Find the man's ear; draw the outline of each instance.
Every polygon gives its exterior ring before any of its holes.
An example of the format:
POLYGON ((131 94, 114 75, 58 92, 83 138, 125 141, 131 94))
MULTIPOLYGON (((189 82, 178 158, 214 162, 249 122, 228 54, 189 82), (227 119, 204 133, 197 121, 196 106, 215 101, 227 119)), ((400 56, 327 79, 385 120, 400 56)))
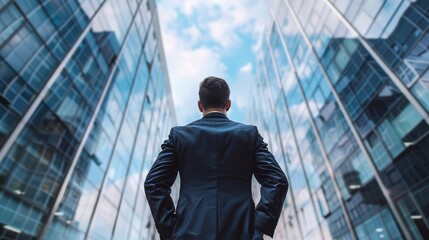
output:
POLYGON ((228 100, 225 106, 225 110, 228 111, 230 109, 231 105, 231 100, 228 100))
POLYGON ((200 112, 204 112, 204 109, 202 104, 200 100, 198 100, 198 107, 200 112))

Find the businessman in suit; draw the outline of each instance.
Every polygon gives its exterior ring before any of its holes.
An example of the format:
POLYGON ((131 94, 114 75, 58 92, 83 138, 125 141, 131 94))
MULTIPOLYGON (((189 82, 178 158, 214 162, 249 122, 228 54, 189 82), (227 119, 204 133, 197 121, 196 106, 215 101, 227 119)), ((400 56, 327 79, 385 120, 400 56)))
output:
POLYGON ((229 120, 226 115, 231 105, 229 85, 222 79, 215 77, 209 77, 200 82, 198 108, 203 114, 202 118, 187 125, 172 128, 168 138, 161 146, 162 150, 149 172, 145 181, 145 193, 161 239, 212 240, 210 239, 241 240, 263 239, 263 235, 273 236, 288 188, 287 178, 270 152, 255 126, 246 125, 229 120), (261 185, 261 198, 256 207, 252 198, 251 187, 252 174, 261 185), (178 173, 180 174, 180 194, 176 210, 170 195, 172 186, 178 173))

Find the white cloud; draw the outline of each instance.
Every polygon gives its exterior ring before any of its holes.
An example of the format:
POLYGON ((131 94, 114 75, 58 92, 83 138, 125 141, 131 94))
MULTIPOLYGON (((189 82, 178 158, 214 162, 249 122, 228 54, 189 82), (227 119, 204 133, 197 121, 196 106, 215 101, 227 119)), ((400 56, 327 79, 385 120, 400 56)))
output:
POLYGON ((184 29, 184 33, 186 37, 188 37, 189 40, 191 45, 195 45, 200 41, 201 41, 202 34, 199 28, 195 26, 191 26, 191 27, 184 29))
POLYGON ((240 38, 237 31, 235 31, 235 26, 231 24, 231 19, 226 18, 223 18, 213 21, 208 24, 209 33, 213 39, 214 40, 220 45, 224 48, 227 49, 237 45, 240 43, 240 38))
POLYGON ((239 71, 241 72, 250 73, 252 70, 252 63, 248 62, 248 63, 241 67, 239 71))

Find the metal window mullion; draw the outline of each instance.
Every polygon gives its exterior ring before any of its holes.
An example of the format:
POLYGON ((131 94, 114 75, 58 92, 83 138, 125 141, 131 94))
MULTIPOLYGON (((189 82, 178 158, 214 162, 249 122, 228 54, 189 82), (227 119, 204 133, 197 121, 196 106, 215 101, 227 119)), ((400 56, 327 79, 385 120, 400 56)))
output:
MULTIPOLYGON (((174 102, 172 97, 171 84, 169 80, 170 79, 169 77, 167 64, 165 55, 165 51, 164 51, 162 38, 158 15, 157 6, 153 0, 149 0, 151 5, 152 6, 154 10, 152 11, 154 16, 151 18, 155 18, 158 19, 156 26, 156 30, 158 33, 157 37, 158 36, 156 40, 158 41, 158 51, 164 61, 161 61, 163 66, 164 66, 166 80, 168 80, 167 89, 169 97, 170 102, 171 100, 171 105, 169 106, 174 106, 174 102)), ((173 119, 176 124, 177 121, 176 114, 174 109, 172 109, 173 115, 173 119)))
MULTIPOLYGON (((114 226, 112 230, 113 235, 114 234, 116 229, 117 222, 119 218, 120 214, 120 210, 122 206, 124 199, 123 201, 125 190, 126 184, 128 183, 129 179, 129 172, 131 168, 135 147, 139 138, 138 139, 138 134, 140 129, 141 123, 141 119, 143 115, 143 111, 144 107, 145 98, 144 96, 142 103, 141 109, 137 123, 137 127, 136 132, 133 143, 130 156, 130 160, 126 171, 126 178, 124 184, 124 188, 122 192, 120 197, 118 209, 118 213, 116 215, 114 226)), ((137 68, 133 77, 133 83, 128 102, 129 102, 133 94, 135 85, 138 80, 137 77, 139 70, 139 68, 137 68)), ((143 47, 146 41, 147 37, 146 36, 145 41, 142 45, 142 46, 137 66, 140 66, 141 61, 145 61, 144 52, 144 47, 143 47)), ((129 104, 127 102, 127 106, 126 111, 124 114, 124 120, 127 114, 129 104)), ((136 11, 137 13, 140 9, 142 3, 140 3, 137 7, 136 11)), ((148 77, 148 81, 146 84, 146 88, 145 93, 146 93, 149 80, 149 78, 148 77)), ((141 170, 140 173, 140 177, 142 173, 142 171, 141 170)), ((133 21, 132 21, 131 25, 135 22, 133 21)), ((118 132, 118 138, 120 134, 118 132)), ((122 128, 122 123, 121 125, 121 130, 122 128)), ((127 233, 130 234, 130 231, 127 233)), ((106 174, 107 176, 107 171, 106 174)))
MULTIPOLYGON (((307 109, 310 117, 310 121, 312 126, 313 131, 316 137, 317 142, 322 153, 323 158, 330 177, 333 183, 335 192, 340 203, 341 208, 343 213, 345 217, 346 223, 352 235, 352 239, 358 239, 352 223, 343 198, 342 197, 341 192, 336 179, 333 168, 329 160, 329 158, 324 145, 321 139, 321 137, 312 114, 311 114, 309 105, 302 86, 294 63, 287 48, 286 42, 281 34, 279 34, 280 40, 284 49, 286 55, 294 73, 301 95, 304 100, 307 109)), ((280 33, 279 27, 276 20, 275 24, 278 32, 280 33)), ((272 11, 271 13, 275 19, 275 15, 272 11)))
MULTIPOLYGON (((281 153, 283 158, 283 162, 285 166, 286 171, 286 173, 287 171, 289 176, 289 172, 288 167, 286 161, 286 155, 282 146, 283 146, 283 142, 281 138, 280 126, 278 118, 276 111, 274 111, 274 115, 276 124, 277 132, 277 138, 279 142, 280 146, 278 147, 281 149, 281 153)), ((283 222, 285 230, 286 231, 288 227, 287 226, 287 220, 286 216, 283 215, 283 222)), ((302 239, 302 233, 299 225, 299 232, 302 239)), ((295 207, 295 200, 293 199, 293 203, 295 207)), ((293 198, 293 196, 291 197, 293 198)))
MULTIPOLYGON (((149 141, 146 141, 144 149, 143 156, 141 157, 145 157, 143 160, 140 172, 137 189, 137 193, 139 192, 143 178, 143 172, 145 165, 148 160, 146 157, 146 152, 148 151, 149 145, 149 141)), ((148 134, 150 134, 153 122, 154 115, 154 111, 151 111, 150 117, 149 120, 148 134)), ((133 217, 135 212, 137 204, 138 194, 136 194, 134 202, 133 211, 133 217)), ((146 124, 141 122, 141 118, 143 118, 144 112, 144 105, 143 103, 139 124, 139 128, 141 124, 146 124)), ((152 81, 150 76, 149 75, 148 80, 146 87, 145 95, 146 95, 149 87, 149 81, 152 81)), ((142 225, 139 230, 141 234, 142 226, 144 225, 144 221, 142 218, 142 225)), ((145 206, 144 208, 142 213, 146 212, 145 211, 145 206)), ((144 102, 147 101, 145 97, 144 102)), ((155 97, 156 95, 156 90, 155 92, 155 97)))
POLYGON ((62 71, 73 55, 79 46, 90 30, 93 22, 100 10, 104 5, 106 1, 104 1, 93 15, 85 29, 82 32, 79 37, 75 42, 73 46, 67 53, 63 59, 62 59, 53 73, 39 92, 37 96, 33 101, 15 127, 0 150, 0 164, 16 141, 20 133, 21 133, 33 114, 48 93, 49 90, 60 75, 62 71))
POLYGON ((426 110, 417 98, 412 94, 408 88, 400 79, 396 74, 388 65, 376 51, 372 48, 368 42, 360 33, 341 13, 334 5, 330 0, 324 0, 326 3, 338 17, 347 28, 356 35, 359 41, 384 71, 392 81, 404 95, 407 99, 416 109, 425 121, 429 124, 429 115, 428 110, 426 110))
MULTIPOLYGON (((287 175, 291 175, 289 173, 289 170, 285 159, 285 154, 282 146, 283 146, 280 135, 280 126, 279 128, 278 118, 275 111, 274 111, 276 123, 277 131, 277 136, 280 142, 280 148, 282 153, 283 159, 283 160, 287 174, 287 175)), ((296 217, 297 216, 295 200, 293 195, 293 191, 291 185, 289 185, 289 189, 292 193, 292 199, 293 209, 295 213, 296 217)), ((287 217, 283 215, 283 220, 285 231, 288 227, 287 226, 287 217)), ((297 221, 298 223, 298 228, 301 239, 303 238, 302 235, 302 234, 299 221, 297 221)), ((257 78, 256 81, 258 82, 260 81, 259 76, 259 74, 257 74, 257 78)), ((254 94, 256 95, 255 91, 254 94)), ((261 93, 260 96, 262 96, 261 93)))
MULTIPOLYGON (((28 19, 28 15, 35 11, 35 9, 31 10, 29 14, 25 14, 25 13, 20 6, 15 5, 19 13, 20 11, 21 16, 25 21, 18 27, 16 31, 22 29, 27 23, 31 29, 32 28, 34 35, 37 36, 42 43, 41 45, 23 66, 21 69, 22 70, 26 69, 36 57, 43 49, 47 51, 59 64, 63 61, 58 58, 51 48, 46 44, 53 39, 56 35, 52 35, 45 41, 43 37, 39 33, 33 23, 28 19)), ((14 69, 12 70, 17 74, 16 78, 19 78, 25 81, 28 88, 30 88, 37 96, 37 91, 28 81, 24 80, 22 76, 14 69)), ((52 19, 46 10, 44 6, 41 6, 42 11, 44 11, 47 16, 47 20, 51 21, 52 19)), ((98 11, 104 3, 104 1, 93 15, 94 17, 98 11)), ((55 25, 54 27, 56 32, 61 31, 55 25)), ((58 34, 58 37, 64 41, 62 36, 58 34)), ((79 10, 77 8, 72 14, 72 15, 79 10)), ((92 20, 91 18, 88 22, 89 26, 92 20)), ((8 39, 8 40, 14 36, 12 34, 8 39)), ((66 21, 68 22, 71 21, 71 18, 66 21)), ((5 61, 6 64, 10 65, 10 64, 5 61)), ((0 163, 2 158, 0 156, 0 163)), ((79 38, 75 41, 78 42, 79 38)), ((10 3, 13 4, 13 2, 10 3)))
MULTIPOLYGON (((142 157, 144 157, 140 171, 140 172, 137 189, 137 193, 135 197, 133 208, 133 213, 132 217, 133 219, 136 210, 137 202, 139 194, 138 196, 138 194, 140 190, 142 181, 143 179, 143 171, 147 160, 146 155, 147 150, 148 152, 149 141, 146 141, 144 148, 143 155, 142 157)), ((150 121, 148 131, 148 133, 149 135, 152 125, 151 121, 153 117, 153 112, 152 110, 151 115, 149 121, 150 121)), ((140 235, 143 228, 144 223, 144 219, 140 220, 142 221, 140 228, 139 229, 138 228, 140 235)), ((144 104, 143 103, 142 109, 141 118, 143 117, 144 108, 144 104)), ((142 214, 144 214, 146 206, 147 205, 144 205, 142 214)), ((149 80, 147 84, 146 90, 145 92, 147 93, 149 82, 149 80)), ((146 123, 141 123, 141 121, 140 119, 139 125, 140 127, 140 124, 144 124, 146 123)))
MULTIPOLYGON (((116 148, 118 144, 124 124, 129 108, 132 94, 134 90, 136 83, 136 76, 138 69, 136 70, 130 90, 126 103, 125 107, 124 112, 121 118, 119 128, 114 141, 112 148, 113 149, 108 161, 101 185, 100 189, 98 192, 95 204, 92 210, 91 218, 85 235, 85 239, 88 238, 93 228, 94 219, 98 205, 102 195, 104 192, 108 177, 108 175, 116 148)), ((140 8, 141 2, 133 16, 127 30, 118 55, 117 61, 115 65, 115 71, 119 63, 121 55, 123 52, 127 43, 132 27, 133 29, 133 24, 138 13, 138 9, 140 8)), ((114 75, 114 71, 112 71, 110 77, 112 77, 108 80, 112 80, 114 75)), ((119 214, 119 205, 118 210, 116 218, 119 214)), ((121 194, 120 200, 122 200, 122 192, 121 194)), ((112 230, 113 235, 113 229, 116 227, 114 226, 112 230)), ((115 219, 115 225, 117 220, 115 219)), ((142 51, 144 51, 143 48, 142 46, 142 51)), ((138 65, 135 66, 138 68, 138 65)), ((139 59, 141 59, 141 55, 139 59)))
MULTIPOLYGON (((264 102, 266 101, 260 101, 260 105, 262 108, 262 114, 260 114, 259 118, 260 124, 266 125, 265 118, 265 113, 268 113, 267 107, 265 103, 264 102)), ((258 86, 259 94, 259 96, 265 96, 265 95, 262 88, 262 83, 259 82, 260 86, 258 86)), ((259 79, 259 67, 256 67, 257 74, 257 78, 261 81, 263 80, 259 79)))
MULTIPOLYGON (((412 201, 412 203, 415 207, 420 215, 422 215, 423 212, 424 214, 424 210, 419 203, 416 198, 414 194, 413 195, 411 191, 409 191, 400 198, 404 198, 404 196, 408 196, 410 197, 410 201, 412 201)), ((422 219, 423 221, 426 225, 427 226, 429 225, 429 221, 428 218, 423 217, 422 219)), ((420 235, 420 232, 419 233, 420 235)))
MULTIPOLYGON (((52 40, 55 36, 55 34, 53 34, 45 41, 44 42, 44 38, 42 38, 37 30, 36 26, 30 21, 28 20, 27 15, 23 13, 23 11, 19 5, 18 7, 30 25, 36 30, 35 33, 40 37, 38 38, 42 39, 47 47, 47 49, 56 59, 57 57, 46 43, 47 43, 52 40)), ((60 35, 61 28, 65 26, 69 21, 71 21, 75 14, 79 9, 80 8, 76 8, 71 14, 71 17, 60 27, 58 27, 54 24, 52 24, 58 37, 65 43, 64 36, 60 35)), ((46 14, 47 18, 47 20, 53 22, 52 17, 46 9, 44 5, 42 3, 41 6, 42 11, 46 14)), ((94 13, 92 17, 96 15, 98 11, 99 8, 100 10, 106 0, 103 0, 103 2, 99 7, 94 13)), ((88 26, 92 20, 92 18, 88 22, 88 26)), ((32 11, 31 9, 31 13, 37 10, 33 9, 32 11)), ((58 59, 59 62, 61 62, 61 59, 58 59)), ((79 19, 75 21, 79 22, 79 19)))
MULTIPOLYGON (((144 149, 143 156, 144 157, 140 171, 139 179, 137 189, 137 193, 135 197, 133 209, 133 218, 136 209, 138 196, 138 192, 140 191, 142 179, 143 177, 143 171, 147 160, 145 156, 148 149, 149 141, 146 141, 144 149)), ((141 119, 143 118, 144 114, 144 102, 146 102, 146 98, 145 96, 144 98, 141 113, 139 121, 139 127, 138 132, 140 128, 140 124, 144 124, 146 123, 141 123, 141 119)), ((149 122, 148 133, 150 133, 154 116, 154 111, 151 111, 149 122)), ((149 88, 150 81, 154 81, 153 80, 150 73, 146 85, 145 95, 146 97, 149 88)), ((148 30, 147 33, 145 37, 145 45, 148 40, 150 32, 148 30)), ((152 23, 153 23, 155 17, 153 14, 149 22, 148 26, 152 23)), ((142 219, 142 224, 140 227, 139 232, 141 233, 144 223, 144 219, 142 219)), ((146 208, 144 205, 143 213, 144 213, 146 208)), ((156 94, 157 92, 155 88, 155 90, 155 97, 156 99, 156 94)), ((150 64, 150 65, 152 69, 153 64, 150 64)), ((144 46, 142 50, 144 54, 144 46)))
MULTIPOLYGON (((307 187, 306 191, 309 191, 309 195, 311 203, 311 205, 313 208, 315 214, 317 214, 317 210, 315 206, 313 197, 310 190, 307 174, 302 159, 302 155, 295 132, 294 124, 292 120, 291 121, 291 116, 286 98, 285 97, 283 88, 280 88, 280 93, 281 91, 284 98, 286 108, 286 112, 288 116, 289 122, 290 120, 290 125, 292 132, 293 138, 299 158, 299 162, 301 167, 304 174, 305 183, 307 187)), ((267 66, 264 59, 263 58, 265 78, 267 82, 267 86, 269 85, 268 78, 268 72, 267 66)), ((321 226, 319 221, 317 221, 317 225, 321 236, 323 240, 324 238, 321 226)), ((281 82, 278 78, 278 74, 273 59, 273 66, 275 70, 277 81, 277 82, 281 82)), ((303 235, 300 223, 298 219, 298 225, 300 226, 300 232, 303 240, 303 235)), ((271 48, 268 40, 265 37, 265 39, 268 43, 269 49, 270 49, 271 48)), ((274 108, 274 105, 270 107, 272 108, 275 115, 276 116, 274 108)), ((272 95, 271 90, 268 86, 269 92, 269 94, 272 95)), ((273 57, 272 54, 271 50, 269 50, 271 57, 273 57)), ((296 211, 297 217, 298 218, 299 218, 299 216, 296 211)), ((269 103, 273 104, 272 101, 269 103)), ((296 205, 295 207, 295 212, 296 210, 296 205)))
MULTIPOLYGON (((47 233, 48 229, 52 222, 54 215, 58 208, 62 200, 75 167, 79 159, 81 153, 90 134, 94 124, 95 120, 102 105, 112 80, 117 67, 119 61, 115 61, 113 66, 108 77, 107 82, 104 87, 101 95, 94 111, 89 122, 85 131, 82 139, 75 154, 71 164, 69 168, 59 191, 56 198, 53 206, 50 211, 49 215, 42 228, 37 238, 38 239, 44 239, 47 233)), ((94 15, 94 18, 102 7, 103 7, 105 2, 103 3, 94 15)), ((123 44, 118 55, 118 57, 123 50, 123 44)), ((131 28, 131 24, 126 35, 127 37, 131 28)), ((91 27, 92 20, 88 27, 91 27)))
MULTIPOLYGON (((286 109, 286 111, 294 137, 294 141, 300 157, 300 162, 303 169, 303 170, 308 188, 309 193, 311 193, 308 180, 306 171, 302 162, 302 156, 301 151, 298 146, 299 146, 298 141, 295 134, 294 125, 291 119, 291 115, 290 113, 289 106, 283 87, 281 81, 281 77, 278 70, 274 56, 274 53, 271 45, 269 40, 268 39, 268 35, 266 40, 268 47, 269 52, 272 59, 274 71, 278 85, 279 85, 282 96, 285 103, 286 109)), ((317 221, 322 238, 324 238, 322 229, 319 221, 317 221)), ((280 126, 278 122, 277 115, 276 111, 274 111, 275 117, 276 115, 276 120, 277 126, 280 132, 280 126)), ((310 194, 313 207, 315 207, 314 208, 316 214, 317 210, 314 203, 314 199, 312 198, 312 194, 310 194)), ((273 16, 273 24, 277 25, 276 22, 274 15, 273 16)), ((301 238, 304 239, 303 235, 300 228, 300 230, 301 238)), ((298 220, 299 227, 300 226, 301 228, 301 226, 298 220)), ((283 153, 284 151, 283 146, 282 149, 283 153)), ((281 139, 280 137, 280 140, 282 143, 281 139)), ((305 100, 305 98, 302 99, 305 100)))
MULTIPOLYGON (((352 120, 339 96, 330 78, 323 67, 323 66, 318 56, 315 60, 320 68, 325 79, 331 91, 353 134, 360 148, 372 171, 373 171, 376 182, 378 183, 386 200, 404 235, 406 239, 412 239, 411 235, 397 208, 392 199, 389 191, 383 182, 378 170, 370 154, 366 148, 352 120)), ((308 45, 310 50, 312 51, 315 56, 317 55, 308 37, 295 12, 289 2, 289 0, 284 0, 286 3, 301 33, 308 45)))
MULTIPOLYGON (((5 64, 7 64, 12 70, 12 71, 17 74, 12 78, 17 78, 23 80, 30 89, 35 92, 35 96, 37 93, 37 89, 36 89, 31 85, 29 81, 22 76, 21 77, 21 73, 23 70, 27 70, 28 67, 32 62, 39 54, 43 49, 44 49, 50 53, 56 62, 60 63, 62 61, 59 59, 54 55, 46 44, 36 31, 35 30, 34 34, 38 39, 41 43, 39 48, 36 49, 32 55, 25 64, 24 63, 20 70, 19 71, 12 67, 10 63, 7 61, 6 56, 4 58, 2 55, 2 59, 4 59, 5 64)), ((16 32, 21 30, 21 29, 25 28, 26 24, 29 24, 31 28, 35 28, 28 21, 26 16, 25 15, 21 16, 25 19, 23 23, 15 30, 16 32)), ((1 47, 2 47, 7 44, 6 42, 12 38, 13 38, 15 34, 12 34, 4 43, 1 47)), ((8 83, 8 85, 12 83, 12 81, 8 83)), ((17 11, 21 11, 20 9, 17 11)))
MULTIPOLYGON (((0 10, 0 14, 3 14, 4 10, 5 12, 7 8, 11 8, 10 4, 11 5, 13 5, 19 13, 21 15, 13 22, 15 22, 21 18, 23 19, 23 22, 16 28, 12 34, 2 41, 4 42, 0 44, 0 48, 3 48, 16 34, 19 31, 27 24, 31 26, 30 27, 34 28, 30 21, 28 20, 27 16, 21 9, 18 5, 16 5, 14 1, 11 1, 4 6, 2 7, 4 8, 0 10)), ((43 41, 43 40, 42 36, 41 38, 37 31, 34 31, 34 35, 36 35, 39 39, 40 40, 41 39, 43 43, 40 45, 45 45, 43 41)), ((25 64, 24 64, 22 68, 29 64, 27 63, 25 64)), ((13 71, 18 72, 17 70, 13 69, 13 71)), ((31 56, 29 61, 33 58, 31 56)), ((6 57, 1 56, 5 59, 6 57)))
MULTIPOLYGON (((262 128, 267 128, 266 120, 265 119, 266 108, 265 104, 266 105, 265 101, 260 101, 259 103, 261 107, 262 111, 262 113, 257 115, 259 115, 259 124, 260 124, 264 127, 262 128)), ((259 71, 260 73, 259 67, 256 67, 257 77, 256 79, 257 83, 257 90, 255 90, 256 92, 255 91, 256 96, 265 96, 263 92, 262 85, 260 85, 260 81, 262 81, 259 77, 259 71), (257 93, 258 91, 259 93, 259 94, 257 93)))
MULTIPOLYGON (((280 128, 278 122, 278 117, 275 110, 273 108, 273 112, 275 116, 276 126, 278 135, 277 136, 280 142, 280 148, 282 152, 283 159, 286 171, 288 176, 290 176, 290 175, 287 163, 285 159, 285 153, 283 149, 283 144, 281 140, 280 133, 280 128)), ((293 206, 293 210, 296 216, 296 218, 298 218, 298 214, 296 208, 295 198, 293 193, 293 189, 291 185, 289 185, 289 189, 292 195, 291 196, 293 206)), ((260 82, 264 80, 260 79, 259 68, 256 68, 257 72, 257 84, 260 92, 259 96, 263 96, 262 91, 262 86, 260 82)), ((299 220, 297 220, 298 227, 298 231, 301 238, 302 240, 303 238, 302 232, 299 220)), ((287 217, 283 216, 284 217, 284 221, 285 229, 287 229, 287 226, 286 221, 288 220, 287 217)), ((264 60, 262 60, 264 65, 263 68, 266 68, 264 60)), ((265 69, 264 74, 267 78, 266 70, 265 69)), ((262 123, 262 119, 260 122, 262 123)), ((268 80, 265 81, 268 82, 268 80)), ((267 88, 269 88, 268 85, 267 88)), ((260 118, 259 114, 258 115, 260 118)))
MULTIPOLYGON (((150 141, 146 141, 145 150, 144 154, 145 158, 143 162, 142 166, 142 170, 145 168, 144 167, 144 166, 149 159, 146 158, 147 157, 146 154, 149 148, 150 143, 148 142, 150 141)), ((149 124, 148 133, 150 133, 153 126, 154 111, 151 111, 150 123, 149 124)), ((142 182, 143 170, 141 174, 141 178, 138 185, 138 191, 140 190, 141 184, 142 182)), ((147 211, 148 204, 145 204, 143 209, 142 216, 144 216, 145 211, 147 211)), ((139 230, 141 235, 143 228, 145 222, 143 218, 142 221, 142 225, 139 230)), ((133 207, 134 212, 137 204, 137 198, 138 196, 136 194, 136 199, 134 209, 133 207)), ((153 220, 154 219, 150 218, 149 221, 153 220)), ((150 136, 148 137, 154 137, 152 136, 148 135, 150 136)), ((151 216, 150 214, 149 216, 151 216)))

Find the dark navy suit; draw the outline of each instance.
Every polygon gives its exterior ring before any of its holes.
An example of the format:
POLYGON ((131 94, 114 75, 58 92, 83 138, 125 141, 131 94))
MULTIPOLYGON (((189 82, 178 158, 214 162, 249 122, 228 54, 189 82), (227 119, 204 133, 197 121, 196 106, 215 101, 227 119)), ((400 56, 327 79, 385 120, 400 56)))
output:
POLYGON ((147 176, 145 183, 146 196, 158 231, 162 239, 201 239, 205 240, 216 239, 234 240, 255 238, 256 230, 272 237, 279 218, 288 187, 287 178, 268 149, 256 127, 231 121, 223 113, 208 113, 201 119, 184 126, 172 128, 168 138, 161 146, 162 150, 147 176), (252 174, 261 185, 261 199, 256 208, 252 199, 251 188, 252 174), (179 171, 180 177, 180 195, 176 210, 170 196, 171 188, 179 171))

